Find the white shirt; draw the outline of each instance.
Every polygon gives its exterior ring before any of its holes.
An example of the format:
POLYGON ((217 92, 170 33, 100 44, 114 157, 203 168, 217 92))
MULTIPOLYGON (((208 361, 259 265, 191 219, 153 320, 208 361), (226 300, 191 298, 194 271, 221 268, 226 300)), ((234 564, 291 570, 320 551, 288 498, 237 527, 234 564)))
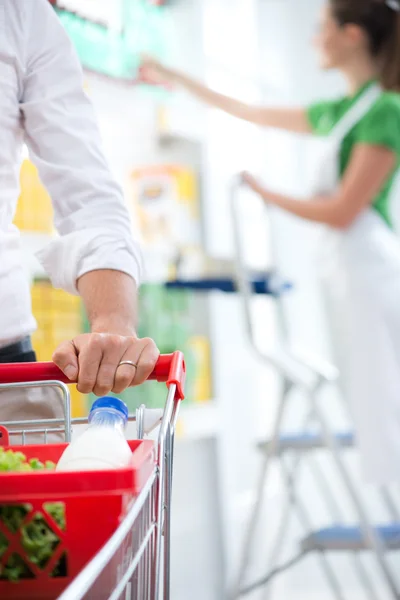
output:
POLYGON ((56 227, 60 235, 39 253, 39 258, 55 286, 76 294, 76 280, 84 274, 96 269, 115 269, 129 274, 138 282, 140 278, 142 259, 138 244, 132 237, 130 220, 121 190, 112 177, 102 151, 100 138, 91 105, 84 93, 81 68, 76 54, 69 39, 48 0, 0 0, 0 319, 0 345, 31 333, 36 325, 31 313, 29 285, 22 267, 19 234, 12 224, 19 192, 19 174, 23 141, 27 144, 32 162, 37 166, 42 181, 52 198, 56 227))

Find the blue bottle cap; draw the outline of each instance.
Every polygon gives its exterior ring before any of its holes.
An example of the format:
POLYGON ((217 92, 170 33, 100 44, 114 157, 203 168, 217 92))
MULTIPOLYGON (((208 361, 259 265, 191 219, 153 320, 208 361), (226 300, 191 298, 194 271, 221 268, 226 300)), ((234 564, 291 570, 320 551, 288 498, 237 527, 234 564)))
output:
POLYGON ((103 408, 110 408, 116 410, 121 413, 124 419, 128 420, 129 411, 127 405, 123 401, 115 397, 108 396, 97 399, 93 402, 89 415, 89 420, 92 413, 97 410, 103 408))

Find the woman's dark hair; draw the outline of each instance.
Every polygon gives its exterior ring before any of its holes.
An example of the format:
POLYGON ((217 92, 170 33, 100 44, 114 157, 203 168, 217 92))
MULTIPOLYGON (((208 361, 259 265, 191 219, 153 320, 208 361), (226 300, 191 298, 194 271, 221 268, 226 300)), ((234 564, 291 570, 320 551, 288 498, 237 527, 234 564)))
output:
POLYGON ((332 14, 341 27, 347 24, 356 24, 364 29, 368 37, 371 54, 378 62, 380 83, 384 88, 389 90, 400 91, 400 0, 330 0, 332 14))

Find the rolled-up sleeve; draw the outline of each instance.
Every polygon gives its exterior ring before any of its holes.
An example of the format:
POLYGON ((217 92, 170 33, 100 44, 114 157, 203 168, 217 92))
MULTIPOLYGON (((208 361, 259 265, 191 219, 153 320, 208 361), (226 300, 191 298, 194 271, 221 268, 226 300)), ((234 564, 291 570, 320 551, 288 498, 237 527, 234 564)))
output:
POLYGON ((26 55, 26 66, 21 103, 21 108, 26 140, 32 161, 37 167, 42 181, 51 196, 53 204, 55 225, 59 235, 38 254, 39 258, 55 286, 76 294, 76 283, 79 277, 90 271, 102 269, 111 269, 125 272, 139 283, 142 270, 142 257, 138 242, 134 239, 128 210, 121 190, 112 175, 101 148, 101 142, 92 107, 83 89, 82 73, 78 58, 65 31, 47 0, 29 0, 26 4, 28 25, 26 55))

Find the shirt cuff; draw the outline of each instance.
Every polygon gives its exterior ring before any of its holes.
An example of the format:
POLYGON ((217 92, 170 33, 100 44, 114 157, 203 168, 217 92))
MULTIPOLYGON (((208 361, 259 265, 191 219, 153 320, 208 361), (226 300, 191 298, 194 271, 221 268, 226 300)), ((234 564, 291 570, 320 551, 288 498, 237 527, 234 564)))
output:
POLYGON ((106 269, 114 270, 126 273, 133 278, 139 287, 143 270, 143 261, 139 243, 132 238, 126 238, 112 232, 99 228, 97 229, 87 229, 56 238, 36 254, 37 257, 48 274, 54 287, 63 289, 72 294, 78 295, 77 280, 83 275, 92 271, 106 269))

